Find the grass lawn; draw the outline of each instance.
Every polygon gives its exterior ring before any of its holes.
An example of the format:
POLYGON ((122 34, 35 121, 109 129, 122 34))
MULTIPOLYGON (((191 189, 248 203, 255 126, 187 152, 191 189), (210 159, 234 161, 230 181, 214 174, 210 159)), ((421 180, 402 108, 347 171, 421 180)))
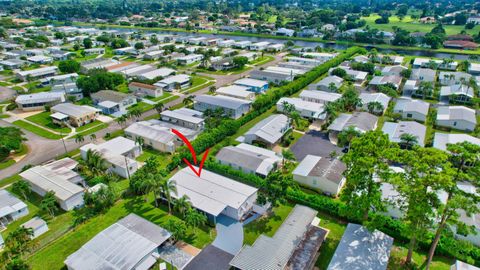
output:
POLYGON ((13 124, 33 133, 34 133, 39 136, 49 139, 56 140, 60 139, 65 136, 52 133, 46 130, 31 124, 22 120, 18 120, 14 122, 13 123, 13 124))
POLYGON ((141 110, 143 112, 153 109, 154 105, 145 103, 146 102, 140 101, 142 102, 137 102, 137 103, 129 107, 127 110, 132 110, 133 108, 137 108, 141 110))
MULTIPOLYGON (((402 264, 407 254, 408 248, 400 244, 395 243, 393 248, 391 252, 391 256, 389 261, 388 268, 390 270, 400 270, 406 268, 402 264)), ((436 256, 433 260, 430 269, 435 270, 449 270, 451 266, 455 261, 452 259, 436 256)), ((413 260, 415 264, 415 269, 425 269, 424 263, 426 259, 426 252, 413 252, 413 260)))
POLYGON ((322 245, 320 249, 320 253, 319 257, 316 262, 315 266, 321 269, 327 269, 329 263, 335 251, 346 228, 347 224, 339 220, 324 214, 320 213, 318 215, 319 219, 320 217, 320 222, 319 226, 328 230, 329 232, 326 239, 322 245))
POLYGON ((182 93, 193 93, 195 92, 211 85, 214 84, 214 79, 209 77, 203 76, 192 76, 192 85, 188 88, 179 91, 182 93))
POLYGON ((273 213, 266 217, 263 217, 252 222, 244 226, 244 244, 252 245, 258 237, 262 234, 272 237, 277 230, 291 211, 293 207, 292 205, 280 205, 273 209, 273 213))
POLYGON ((0 182, 0 188, 2 188, 22 179, 18 174, 15 174, 15 175, 1 179, 0 182))
POLYGON ((148 99, 156 102, 161 100, 164 99, 168 98, 168 97, 172 96, 172 94, 167 92, 164 92, 162 96, 158 97, 154 98, 156 97, 149 97, 151 96, 145 97, 148 99))
POLYGON ((107 127, 108 127, 108 124, 106 123, 101 122, 97 120, 93 122, 81 127, 75 130, 79 133, 76 133, 84 136, 94 133, 107 127))
POLYGON ((201 68, 197 68, 195 71, 197 72, 211 74, 219 75, 238 74, 242 73, 251 69, 251 67, 245 66, 242 68, 235 68, 227 70, 217 70, 219 71, 205 69, 201 68))
POLYGON ((249 63, 249 64, 254 65, 262 65, 274 60, 275 59, 274 57, 269 55, 266 55, 262 57, 259 57, 249 63))
MULTIPOLYGON (((68 256, 74 252, 100 232, 123 217, 132 212, 143 217, 160 226, 170 219, 180 219, 172 214, 170 216, 163 205, 159 208, 154 207, 153 202, 153 196, 150 196, 147 202, 141 197, 130 199, 121 200, 104 214, 93 218, 85 223, 68 232, 31 256, 27 260, 32 269, 48 269, 50 270, 63 268, 63 262, 68 256)), ((195 232, 192 228, 188 228, 187 233, 187 237, 183 240, 199 248, 202 248, 213 241, 215 234, 213 228, 210 227, 198 228, 195 232)))
POLYGON ((51 112, 46 111, 27 117, 26 119, 32 122, 45 127, 54 131, 68 134, 69 133, 71 132, 71 129, 67 127, 63 127, 59 125, 53 123, 53 122, 50 116, 51 112))
POLYGON ((161 169, 164 169, 171 161, 171 154, 167 153, 163 153, 158 151, 157 150, 144 147, 143 149, 143 153, 135 159, 138 161, 143 162, 145 162, 148 158, 152 157, 156 157, 160 164, 161 169))
POLYGON ((4 169, 16 163, 14 159, 10 158, 2 162, 0 162, 0 170, 4 169))
MULTIPOLYGON (((436 24, 421 24, 418 20, 414 20, 409 16, 407 16, 400 21, 400 20, 397 16, 393 16, 389 18, 390 23, 386 24, 375 24, 376 19, 380 18, 380 16, 376 14, 372 14, 368 17, 361 17, 366 21, 366 25, 370 26, 370 28, 374 28, 379 30, 388 31, 393 31, 393 27, 395 26, 411 32, 430 32, 432 28, 436 27, 436 24)), ((477 34, 480 30, 480 25, 475 26, 473 29, 465 29, 464 25, 443 25, 447 35, 459 34, 464 29, 468 34, 472 35, 477 34)))
POLYGON ((5 160, 2 162, 0 162, 0 170, 4 169, 16 163, 15 159, 13 158, 22 156, 28 153, 28 147, 24 144, 22 144, 19 150, 14 153, 9 157, 5 160))

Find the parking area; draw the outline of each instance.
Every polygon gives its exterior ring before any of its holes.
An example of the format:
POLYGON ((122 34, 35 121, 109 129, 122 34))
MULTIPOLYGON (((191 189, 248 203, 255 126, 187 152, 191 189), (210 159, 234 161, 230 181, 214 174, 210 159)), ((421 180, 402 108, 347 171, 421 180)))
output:
POLYGON ((329 157, 331 152, 336 151, 338 155, 342 155, 342 148, 338 147, 334 145, 329 141, 327 133, 313 130, 311 130, 303 136, 290 148, 293 153, 298 161, 302 161, 305 156, 310 155, 314 155, 324 157, 329 157))

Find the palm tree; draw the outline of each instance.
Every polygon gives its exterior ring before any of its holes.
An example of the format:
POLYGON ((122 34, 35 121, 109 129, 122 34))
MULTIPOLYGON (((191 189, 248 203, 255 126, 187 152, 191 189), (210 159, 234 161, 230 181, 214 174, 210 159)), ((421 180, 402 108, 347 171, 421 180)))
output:
POLYGON ((123 127, 126 123, 127 121, 127 117, 125 115, 121 115, 121 116, 115 119, 115 120, 119 125, 123 127))
POLYGON ((283 149, 282 152, 282 165, 285 166, 287 160, 288 161, 294 161, 296 159, 294 154, 291 150, 287 149, 283 149))
POLYGON ((426 81, 422 81, 420 84, 419 89, 423 97, 423 99, 426 99, 427 96, 431 96, 431 94, 433 90, 433 86, 431 82, 426 81))
POLYGON ((102 154, 98 152, 91 149, 88 149, 84 158, 85 159, 81 159, 79 163, 80 163, 80 170, 87 175, 96 176, 104 175, 106 170, 107 170, 106 160, 103 158, 102 154))
POLYGON ((161 183, 161 189, 166 199, 168 204, 169 214, 171 214, 171 207, 172 199, 171 194, 177 194, 176 183, 175 181, 163 180, 161 183))
POLYGON ((355 127, 351 126, 341 131, 338 136, 338 143, 341 145, 347 146, 347 148, 349 148, 352 140, 357 137, 361 136, 361 134, 355 127))
POLYGON ((207 220, 207 217, 203 214, 192 208, 189 208, 184 217, 185 221, 187 225, 193 227, 195 232, 196 232, 197 227, 201 226, 206 224, 207 220))
POLYGON ((154 108, 157 112, 159 114, 162 112, 165 106, 164 105, 162 102, 159 102, 155 104, 154 107, 154 108))
POLYGON ((90 138, 90 140, 95 142, 96 140, 96 135, 97 134, 93 133, 89 136, 90 138))
POLYGON ((195 95, 190 95, 186 97, 185 97, 182 102, 183 102, 184 105, 187 106, 193 103, 194 101, 195 95))
POLYGON ((368 111, 373 114, 375 114, 377 112, 382 112, 384 109, 384 107, 380 102, 376 101, 372 101, 374 102, 369 102, 367 105, 368 111))
POLYGON ((23 179, 12 184, 12 190, 13 192, 22 196, 24 200, 27 200, 27 196, 31 193, 31 188, 29 183, 23 179))
POLYGON ((208 68, 208 66, 210 62, 211 58, 211 54, 207 52, 203 55, 203 59, 201 61, 200 66, 204 68, 208 68))
POLYGON ((165 181, 161 175, 148 173, 141 184, 141 188, 146 198, 145 199, 147 198, 150 193, 154 193, 154 202, 156 207, 158 207, 158 199, 161 195, 163 188, 163 182, 165 181))
POLYGON ((215 86, 211 86, 209 89, 209 93, 211 94, 215 94, 217 89, 216 88, 215 86))
POLYGON ((368 54, 368 58, 373 62, 375 61, 378 55, 378 51, 374 48, 370 50, 368 54))
POLYGON ((185 218, 186 213, 191 209, 191 204, 187 195, 185 195, 175 201, 174 204, 174 208, 181 216, 185 218))
POLYGON ((44 196, 41 202, 40 203, 40 209, 44 210, 45 211, 52 217, 53 217, 55 212, 58 208, 55 196, 55 192, 52 191, 48 191, 44 196))
POLYGON ((402 145, 407 149, 411 149, 414 145, 418 144, 418 139, 417 137, 413 135, 408 133, 405 133, 400 136, 400 145, 402 145))
POLYGON ((328 86, 328 90, 331 92, 332 92, 336 93, 338 89, 337 88, 335 84, 336 83, 331 82, 328 86))
POLYGON ((136 137, 135 138, 135 144, 138 144, 140 148, 140 151, 141 153, 144 145, 144 141, 145 142, 143 137, 138 136, 136 137))
POLYGON ((83 135, 81 134, 76 134, 75 138, 75 142, 77 143, 81 143, 85 141, 83 140, 85 140, 83 135))

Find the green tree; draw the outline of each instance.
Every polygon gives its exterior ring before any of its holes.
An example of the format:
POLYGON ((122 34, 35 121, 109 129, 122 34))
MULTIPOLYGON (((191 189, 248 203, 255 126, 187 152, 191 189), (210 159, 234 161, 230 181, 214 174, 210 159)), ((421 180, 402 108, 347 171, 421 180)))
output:
POLYGON ((367 104, 367 108, 369 112, 369 113, 373 114, 377 114, 379 112, 383 112, 384 108, 384 107, 381 103, 377 101, 372 101, 374 102, 370 102, 367 104))
POLYGON ((172 235, 172 237, 174 241, 179 240, 185 238, 187 230, 187 228, 184 222, 180 220, 176 219, 168 219, 168 220, 164 225, 165 229, 169 231, 172 235))
POLYGON ((286 165, 286 161, 295 161, 295 159, 296 159, 294 154, 291 150, 287 149, 282 149, 282 165, 284 166, 286 165))
POLYGON ((191 208, 189 208, 186 213, 184 218, 187 225, 193 227, 195 232, 197 228, 206 224, 207 222, 207 218, 205 214, 201 213, 195 209, 191 208))
POLYGON ((174 208, 184 219, 186 214, 191 208, 191 204, 188 196, 185 195, 175 200, 174 204, 174 208))
POLYGON ((60 61, 58 67, 61 72, 66 73, 78 73, 80 70, 80 63, 74 60, 63 60, 65 61, 60 61))
POLYGON ((351 143, 353 139, 360 137, 362 134, 361 132, 354 127, 352 126, 349 127, 341 131, 338 135, 338 145, 344 147, 342 146, 347 146, 345 147, 349 148, 351 143))
POLYGON ((94 177, 101 176, 105 175, 105 171, 107 170, 107 164, 101 153, 91 149, 88 149, 86 153, 84 158, 79 161, 79 170, 88 177, 94 177))
POLYGON ((78 143, 83 143, 85 139, 83 135, 81 134, 76 134, 75 137, 75 142, 78 143))
POLYGON ((347 168, 344 174, 347 180, 343 191, 340 198, 347 204, 348 216, 359 218, 365 223, 368 221, 369 213, 372 209, 379 211, 384 210, 384 205, 381 199, 380 183, 375 180, 375 176, 387 170, 388 166, 384 160, 384 152, 392 147, 387 135, 379 131, 369 131, 362 136, 352 140, 348 153, 343 156, 342 160, 346 165, 347 168))
POLYGON ((418 143, 418 137, 408 133, 405 133, 400 136, 400 145, 407 149, 412 149, 414 145, 417 145, 418 143))
POLYGON ((234 57, 232 61, 233 61, 234 65, 238 68, 241 69, 248 63, 248 58, 244 56, 238 56, 234 57))
POLYGON ((171 214, 172 194, 177 194, 176 184, 175 181, 164 180, 163 182, 162 180, 161 187, 162 193, 167 201, 169 212, 169 214, 171 214))
POLYGON ((83 45, 85 49, 89 49, 93 47, 93 43, 91 39, 89 38, 85 38, 83 41, 83 45))
POLYGON ((136 50, 140 50, 145 48, 144 43, 142 42, 139 42, 135 43, 134 47, 136 50))
POLYGON ((55 215, 55 211, 59 210, 58 209, 57 202, 55 196, 55 192, 51 191, 48 191, 44 196, 39 206, 40 208, 41 209, 46 212, 52 217, 55 215))
POLYGON ((20 180, 12 184, 12 191, 17 194, 21 195, 24 200, 27 200, 27 196, 31 193, 31 189, 30 185, 27 181, 23 180, 20 180))
POLYGON ((157 112, 159 114, 164 110, 165 106, 162 102, 159 102, 155 104, 154 107, 154 108, 157 112))

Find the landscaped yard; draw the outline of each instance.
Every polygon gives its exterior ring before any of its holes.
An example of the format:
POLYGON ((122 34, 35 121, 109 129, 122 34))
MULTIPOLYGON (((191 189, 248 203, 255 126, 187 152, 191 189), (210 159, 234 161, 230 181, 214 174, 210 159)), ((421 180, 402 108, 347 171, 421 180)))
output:
POLYGON ((156 157, 160 164, 161 169, 164 169, 168 164, 171 160, 171 154, 167 153, 163 153, 153 149, 145 147, 143 147, 143 153, 135 159, 138 161, 143 162, 145 162, 148 158, 152 157, 156 157))
POLYGON ((83 126, 76 128, 77 135, 78 134, 85 136, 98 131, 107 127, 109 125, 98 120, 94 120, 96 121, 87 124, 83 126))
POLYGON ((0 170, 4 169, 16 163, 15 158, 15 157, 19 157, 24 155, 27 154, 28 150, 28 147, 24 144, 22 144, 20 150, 10 155, 7 159, 2 162, 0 162, 0 170))
POLYGON ((216 70, 212 70, 201 68, 197 68, 196 71, 197 72, 210 74, 223 75, 234 74, 238 74, 242 73, 251 69, 251 67, 245 66, 242 68, 235 68, 227 70, 220 70, 214 71, 216 70))
POLYGON ((22 120, 18 120, 14 122, 13 123, 13 124, 38 135, 45 138, 49 139, 56 140, 60 139, 66 135, 60 135, 52 133, 44 129, 31 124, 22 120))
POLYGON ((200 76, 196 75, 198 76, 192 76, 192 84, 190 87, 180 91, 182 93, 193 93, 195 92, 211 85, 214 84, 214 79, 209 77, 204 76, 200 76))
POLYGON ((250 62, 251 65, 262 65, 274 60, 275 59, 274 57, 269 55, 264 55, 266 56, 256 58, 256 59, 250 62))
POLYGON ((171 96, 172 96, 172 94, 167 92, 164 92, 162 96, 154 98, 155 97, 149 97, 151 96, 145 97, 148 99, 156 102, 157 101, 161 101, 159 100, 165 99, 171 96))
POLYGON ((277 230, 286 218, 291 211, 293 207, 292 205, 281 205, 273 209, 273 213, 267 217, 263 217, 252 222, 244 226, 244 244, 252 245, 258 237, 262 234, 272 237, 277 230))
POLYGON ((54 131, 67 134, 71 132, 71 129, 67 127, 63 127, 59 125, 53 123, 53 122, 50 116, 51 112, 46 111, 28 117, 25 119, 32 122, 45 127, 54 131))

